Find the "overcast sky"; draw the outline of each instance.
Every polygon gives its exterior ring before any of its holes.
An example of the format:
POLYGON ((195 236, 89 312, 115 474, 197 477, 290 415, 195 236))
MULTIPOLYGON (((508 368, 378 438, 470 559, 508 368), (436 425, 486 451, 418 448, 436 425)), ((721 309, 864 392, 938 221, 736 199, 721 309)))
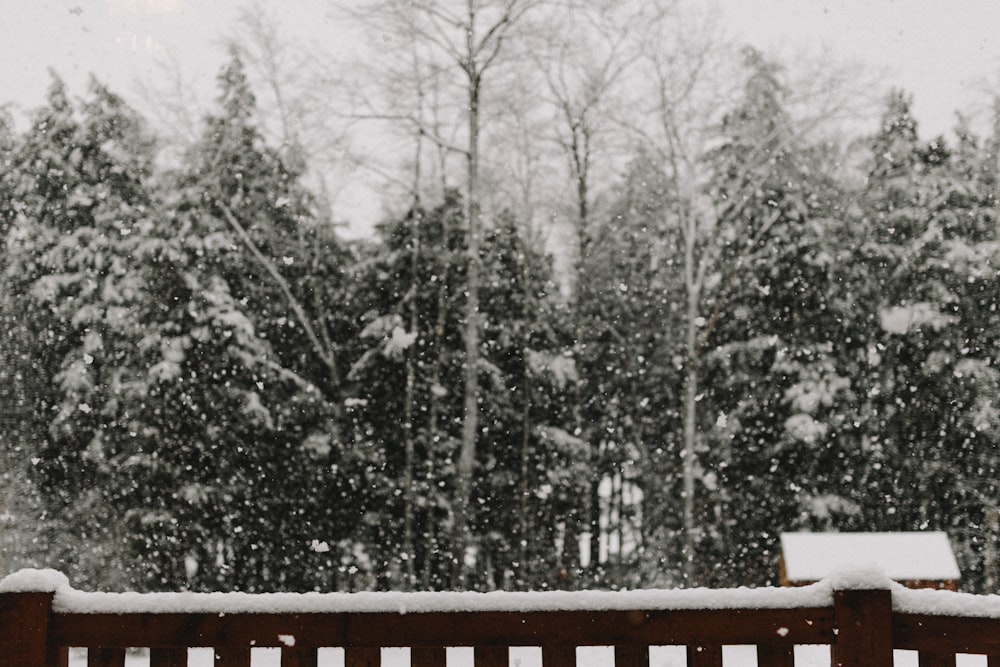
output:
MULTIPOLYGON (((727 32, 735 39, 751 43, 766 52, 786 57, 825 46, 839 57, 862 61, 889 73, 886 80, 912 93, 923 138, 950 131, 956 110, 969 110, 987 98, 981 89, 988 81, 1000 86, 1000 0, 717 0, 727 32)), ((183 70, 183 77, 203 99, 215 95, 215 76, 225 56, 220 37, 230 32, 243 0, 3 0, 0 40, 0 104, 13 101, 22 111, 41 105, 50 80, 46 69, 54 68, 77 96, 84 94, 90 72, 126 98, 134 97, 137 79, 157 78, 165 54, 172 53, 183 70)), ((324 0, 261 0, 269 10, 281 16, 284 33, 294 39, 320 43, 331 51, 349 51, 356 40, 326 14, 324 0)))
MULTIPOLYGON (((889 70, 892 80, 914 94, 916 110, 926 136, 950 130, 955 111, 974 104, 977 83, 1000 79, 1000 1, 981 0, 719 0, 725 22, 732 34, 769 52, 791 53, 800 48, 828 45, 837 54, 889 70)), ((236 17, 241 0, 4 0, 3 28, 0 43, 0 102, 13 101, 25 109, 41 104, 48 81, 47 68, 52 67, 68 82, 73 92, 83 93, 87 76, 91 71, 123 95, 133 91, 135 78, 156 76, 156 61, 169 51, 176 55, 193 85, 211 86, 222 55, 219 39, 236 17)), ((323 0, 263 0, 279 11, 289 33, 301 39, 322 41, 326 46, 350 45, 351 38, 325 14, 323 0)))

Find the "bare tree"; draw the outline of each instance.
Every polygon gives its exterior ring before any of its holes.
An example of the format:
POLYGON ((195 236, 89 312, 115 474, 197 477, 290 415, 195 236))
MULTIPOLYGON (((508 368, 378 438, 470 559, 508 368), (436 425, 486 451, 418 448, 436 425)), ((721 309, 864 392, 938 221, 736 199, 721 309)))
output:
MULTIPOLYGON (((576 286, 590 252, 592 204, 595 187, 595 163, 600 158, 608 158, 612 143, 613 111, 619 86, 627 80, 630 68, 639 58, 635 32, 643 15, 630 3, 605 5, 596 2, 593 6, 563 8, 549 16, 550 24, 543 32, 544 38, 535 51, 535 65, 542 74, 548 103, 553 116, 554 142, 567 166, 573 203, 570 227, 574 241, 572 269, 569 274, 571 300, 576 297, 576 286)), ((597 568, 601 531, 599 488, 602 477, 599 446, 592 443, 592 476, 589 503, 590 564, 597 568)), ((589 442, 583 420, 583 377, 574 382, 574 431, 589 442)), ((585 336, 578 316, 574 315, 574 359, 581 360, 585 336)), ((605 163, 602 177, 610 172, 605 163)))
POLYGON ((620 121, 657 156, 673 186, 666 228, 677 234, 684 305, 683 310, 682 471, 682 555, 685 584, 698 583, 694 569, 696 540, 699 531, 695 503, 700 466, 698 458, 700 443, 698 406, 701 389, 701 360, 711 345, 713 332, 731 304, 732 290, 755 254, 767 240, 778 215, 772 215, 752 228, 741 221, 741 211, 774 170, 773 149, 783 149, 843 119, 856 119, 860 109, 851 103, 856 69, 825 64, 822 78, 813 71, 811 85, 792 88, 804 92, 787 103, 796 109, 781 137, 764 132, 750 152, 739 190, 724 198, 715 197, 709 186, 709 168, 703 157, 712 149, 721 115, 718 99, 736 99, 740 78, 732 68, 739 61, 717 32, 718 21, 712 13, 678 12, 674 4, 651 2, 640 40, 642 54, 639 98, 623 107, 637 112, 620 121), (722 234, 725 220, 737 227, 722 234))
POLYGON ((507 54, 508 44, 527 13, 541 0, 376 0, 360 10, 369 20, 376 19, 382 32, 406 42, 413 41, 426 51, 429 61, 441 64, 462 100, 457 106, 465 131, 459 142, 446 138, 424 118, 404 107, 388 113, 371 112, 366 116, 407 123, 429 141, 464 158, 466 236, 467 240, 463 391, 463 416, 461 440, 456 466, 451 547, 454 586, 462 586, 465 578, 465 554, 471 542, 469 527, 472 500, 472 481, 476 457, 479 414, 480 332, 479 294, 481 279, 480 249, 482 233, 481 150, 483 90, 489 76, 507 54))

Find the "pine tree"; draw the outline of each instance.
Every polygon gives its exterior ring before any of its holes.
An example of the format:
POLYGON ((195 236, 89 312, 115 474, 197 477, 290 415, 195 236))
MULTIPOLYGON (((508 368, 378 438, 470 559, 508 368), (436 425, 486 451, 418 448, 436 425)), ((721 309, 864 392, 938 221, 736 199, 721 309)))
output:
POLYGON ((122 403, 134 378, 125 358, 136 327, 128 308, 141 290, 130 271, 131 256, 141 230, 149 225, 148 215, 152 197, 148 182, 153 152, 140 120, 120 99, 93 81, 88 99, 75 110, 62 84, 57 78, 50 89, 48 106, 36 115, 32 127, 12 155, 13 185, 7 210, 14 212, 9 232, 5 281, 11 296, 5 302, 12 341, 21 462, 33 461, 42 500, 43 536, 48 564, 68 570, 91 585, 122 585, 121 522, 116 510, 120 491, 107 483, 110 462, 128 436, 130 416, 122 403), (83 551, 77 547, 81 541, 92 547, 83 551))
POLYGON ((379 565, 380 587, 439 589, 449 586, 452 566, 445 550, 451 518, 451 480, 460 434, 455 428, 462 416, 453 399, 460 386, 461 369, 460 306, 464 273, 461 260, 463 251, 462 206, 458 193, 451 192, 441 204, 430 210, 415 208, 402 217, 379 226, 380 239, 352 271, 356 316, 363 326, 348 377, 351 387, 349 402, 356 447, 367 455, 366 476, 375 492, 365 509, 366 532, 359 537, 379 565))
MULTIPOLYGON (((440 588, 449 586, 453 566, 446 550, 455 513, 452 501, 460 439, 461 412, 453 398, 462 392, 462 311, 465 291, 463 210, 460 198, 453 193, 439 206, 429 210, 416 208, 403 217, 380 226, 381 240, 355 272, 363 345, 349 375, 353 389, 350 400, 358 446, 370 453, 370 477, 379 491, 366 513, 371 531, 362 541, 371 544, 375 561, 385 572, 378 586, 440 588)), ((525 245, 512 217, 503 217, 483 240, 483 263, 492 279, 483 286, 483 430, 472 483, 479 501, 469 513, 472 530, 468 586, 482 589, 559 585, 558 572, 552 565, 556 529, 575 502, 574 451, 564 449, 575 440, 564 432, 559 394, 566 381, 560 365, 558 317, 552 312, 554 290, 549 263, 525 245)))
POLYGON ((598 494, 588 502, 597 509, 596 534, 591 536, 590 565, 596 584, 614 586, 675 585, 683 578, 678 566, 682 529, 677 510, 681 500, 681 415, 679 405, 681 342, 670 335, 681 327, 680 265, 670 251, 679 243, 678 230, 669 226, 672 192, 667 177, 650 156, 642 152, 630 163, 619 199, 612 204, 608 218, 596 222, 592 230, 593 250, 583 263, 578 295, 580 329, 588 333, 577 366, 584 395, 583 417, 595 439, 598 494))
POLYGON ((969 131, 960 129, 958 150, 950 149, 942 138, 921 144, 905 96, 893 95, 880 132, 872 142, 873 157, 865 200, 869 239, 864 254, 871 282, 862 294, 872 333, 867 345, 866 399, 860 409, 867 418, 868 486, 864 504, 865 516, 876 517, 879 529, 943 529, 951 533, 971 586, 980 586, 984 514, 995 505, 996 440, 1000 421, 992 405, 1000 380, 991 360, 997 341, 996 294, 998 256, 996 250, 997 213, 992 198, 987 154, 979 152, 969 131))
POLYGON ((146 369, 147 384, 139 408, 144 419, 126 475, 137 483, 129 525, 138 549, 150 553, 144 585, 219 590, 281 590, 337 587, 337 547, 353 526, 348 481, 337 472, 346 452, 341 434, 338 363, 331 333, 338 324, 323 300, 336 286, 343 254, 332 235, 309 226, 309 199, 275 151, 264 145, 253 123, 254 103, 238 58, 234 57, 220 73, 220 114, 207 118, 203 141, 194 147, 174 185, 177 195, 168 202, 164 223, 140 248, 141 274, 152 298, 138 310, 145 334, 137 346, 138 365, 146 369), (334 285, 317 285, 323 276, 332 277, 334 285))

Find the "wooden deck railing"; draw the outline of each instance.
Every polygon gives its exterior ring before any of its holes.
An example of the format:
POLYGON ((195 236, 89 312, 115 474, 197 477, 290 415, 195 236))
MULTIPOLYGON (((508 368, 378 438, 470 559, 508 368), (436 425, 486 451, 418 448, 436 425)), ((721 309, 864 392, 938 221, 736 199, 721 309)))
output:
POLYGON ((918 650, 920 667, 955 665, 955 653, 987 654, 989 667, 1000 667, 1000 618, 919 612, 894 610, 894 596, 906 595, 895 589, 836 590, 821 583, 815 594, 774 591, 690 591, 588 594, 445 594, 436 605, 432 594, 373 594, 318 596, 151 596, 80 593, 71 589, 29 591, 23 586, 9 586, 0 595, 0 664, 4 667, 66 667, 69 647, 88 647, 88 667, 122 667, 127 647, 148 647, 151 667, 186 667, 188 647, 213 647, 217 667, 250 667, 251 647, 279 647, 282 667, 316 667, 319 647, 343 647, 345 667, 379 667, 381 647, 411 647, 412 667, 445 667, 446 647, 473 646, 475 667, 508 667, 509 647, 540 646, 543 667, 574 667, 577 646, 613 646, 615 667, 648 667, 650 646, 677 645, 686 647, 689 667, 722 666, 722 645, 756 645, 759 667, 795 665, 793 647, 798 644, 829 644, 834 665, 849 667, 884 667, 892 664, 894 648, 918 650), (301 598, 301 610, 288 608, 301 598), (829 603, 809 605, 814 598, 829 603), (703 597, 706 608, 696 608, 703 597))

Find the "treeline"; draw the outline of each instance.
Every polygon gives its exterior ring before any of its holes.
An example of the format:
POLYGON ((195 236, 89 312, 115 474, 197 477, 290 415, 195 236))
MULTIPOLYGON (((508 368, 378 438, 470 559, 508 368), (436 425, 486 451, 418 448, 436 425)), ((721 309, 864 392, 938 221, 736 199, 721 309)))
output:
POLYGON ((580 162, 570 161, 574 207, 569 267, 558 271, 524 212, 483 206, 475 188, 416 194, 408 211, 381 223, 373 239, 343 241, 304 182, 303 154, 265 141, 250 83, 237 55, 220 72, 218 104, 176 166, 164 167, 142 117, 95 81, 84 99, 73 102, 58 79, 23 133, 3 123, 0 189, 0 439, 3 461, 3 565, 58 567, 79 587, 212 590, 509 589, 774 584, 779 532, 787 530, 948 530, 969 590, 994 590, 1000 450, 1000 238, 1000 123, 985 137, 961 125, 952 140, 921 141, 905 95, 891 95, 876 133, 849 155, 828 138, 802 132, 779 67, 747 49, 740 84, 697 155, 685 154, 681 138, 632 142, 625 172, 598 187, 580 162))

